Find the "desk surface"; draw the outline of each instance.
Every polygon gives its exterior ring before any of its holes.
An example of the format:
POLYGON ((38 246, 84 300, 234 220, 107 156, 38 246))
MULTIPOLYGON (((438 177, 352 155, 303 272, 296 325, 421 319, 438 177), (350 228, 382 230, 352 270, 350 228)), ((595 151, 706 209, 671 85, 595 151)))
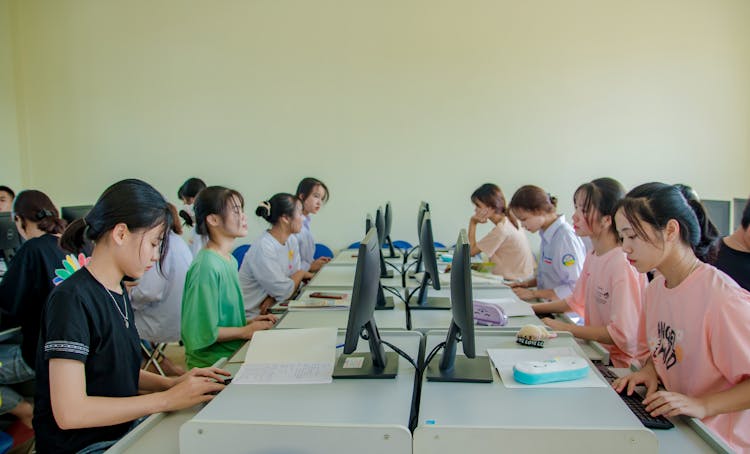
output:
MULTIPOLYGON (((346 249, 341 251, 325 266, 355 266, 357 262, 358 249, 346 249)), ((393 258, 388 257, 389 253, 389 249, 383 249, 384 260, 401 268, 403 264, 403 256, 401 252, 397 251, 396 252, 397 257, 393 258)))
MULTIPOLYGON (((201 452, 246 452, 251 445, 254 452, 304 452, 309 453, 350 452, 355 446, 358 453, 411 453, 411 435, 408 429, 414 385, 415 371, 406 360, 399 358, 399 375, 393 380, 337 379, 330 384, 318 385, 247 385, 231 384, 210 403, 180 429, 180 449, 182 453, 201 452)), ((401 332, 381 332, 384 339, 394 343, 414 358, 418 356, 421 340, 419 333, 401 332)), ((358 352, 368 349, 366 342, 359 341, 358 352)), ((343 333, 339 333, 339 342, 343 342, 343 333)))
MULTIPOLYGON (((348 289, 350 292, 353 287, 356 267, 338 266, 324 266, 307 284, 306 288, 311 289, 329 288, 332 289, 348 289)), ((401 276, 398 271, 394 270, 394 277, 389 279, 381 279, 382 285, 386 286, 402 288, 401 276)), ((392 270, 389 266, 387 268, 392 270)))
MULTIPOLYGON (((277 325, 277 329, 307 328, 332 326, 341 329, 346 329, 349 311, 347 310, 327 310, 313 309, 304 311, 288 311, 286 315, 277 325)), ((403 303, 397 301, 393 310, 379 310, 374 312, 375 320, 379 329, 406 329, 406 318, 403 303)))

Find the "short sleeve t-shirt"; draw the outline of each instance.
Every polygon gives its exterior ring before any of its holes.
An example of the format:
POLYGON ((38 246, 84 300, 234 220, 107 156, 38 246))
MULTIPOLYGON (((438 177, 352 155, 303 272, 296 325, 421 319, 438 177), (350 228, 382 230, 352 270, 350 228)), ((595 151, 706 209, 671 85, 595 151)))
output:
POLYGON ((204 248, 199 252, 188 271, 185 282, 182 305, 181 333, 185 348, 188 368, 212 366, 219 358, 230 357, 244 343, 240 339, 223 342, 217 342, 219 327, 242 327, 246 325, 241 291, 239 285, 237 271, 237 263, 234 257, 224 258, 213 250, 204 248))
POLYGON ((591 253, 587 256, 579 279, 576 283, 573 294, 566 299, 566 303, 580 315, 584 317, 586 326, 605 326, 615 344, 602 344, 609 351, 614 367, 627 368, 632 364, 638 365, 638 331, 640 322, 642 302, 642 291, 646 284, 646 276, 637 272, 628 262, 625 254, 620 247, 615 247, 601 256, 591 253))
POLYGON ((725 244, 722 239, 720 246, 715 266, 735 280, 738 284, 746 290, 750 291, 750 252, 739 251, 731 248, 725 244))
POLYGON ((528 239, 522 230, 513 226, 508 218, 504 217, 487 235, 477 242, 477 246, 483 253, 487 254, 494 265, 493 274, 502 276, 508 280, 526 279, 532 276, 534 271, 534 259, 528 239))
MULTIPOLYGON (((657 374, 667 390, 691 396, 701 396, 726 390, 743 381, 750 379, 750 337, 743 335, 750 325, 750 293, 741 288, 727 275, 710 265, 701 263, 688 277, 675 288, 666 288, 663 275, 657 276, 644 291, 644 334, 657 374)), ((703 418, 703 422, 726 441, 736 452, 750 452, 750 409, 703 418)))
POLYGON ((58 358, 79 361, 84 364, 87 396, 128 397, 137 395, 141 357, 138 332, 133 321, 133 312, 125 292, 120 294, 106 290, 86 268, 81 268, 52 291, 42 316, 39 348, 37 352, 35 405, 33 423, 36 436, 37 452, 44 453, 48 452, 61 453, 75 452, 95 442, 120 439, 129 429, 130 423, 101 427, 63 430, 57 425, 52 411, 50 391, 49 360, 58 358), (123 313, 128 315, 129 321, 126 328, 123 313))

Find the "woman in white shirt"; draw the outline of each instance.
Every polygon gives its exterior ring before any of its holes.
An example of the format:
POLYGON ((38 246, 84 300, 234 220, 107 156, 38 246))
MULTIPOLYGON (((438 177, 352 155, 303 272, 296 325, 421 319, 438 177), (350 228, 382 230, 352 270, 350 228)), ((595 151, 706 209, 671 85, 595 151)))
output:
POLYGON ((256 210, 256 215, 262 217, 271 224, 271 228, 262 233, 252 244, 245 256, 239 271, 239 277, 244 301, 246 317, 251 318, 259 314, 265 314, 274 303, 291 298, 298 289, 303 280, 311 279, 312 273, 301 268, 298 243, 294 235, 302 230, 302 202, 296 197, 287 193, 278 193, 267 201, 261 202, 256 210))

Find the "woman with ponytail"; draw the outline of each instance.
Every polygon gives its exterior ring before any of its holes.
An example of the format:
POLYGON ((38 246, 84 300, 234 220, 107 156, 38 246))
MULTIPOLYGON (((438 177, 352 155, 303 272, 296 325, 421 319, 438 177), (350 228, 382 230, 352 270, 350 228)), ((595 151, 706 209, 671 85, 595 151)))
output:
POLYGON ((239 271, 245 308, 245 312, 248 317, 266 313, 273 304, 291 298, 304 280, 312 278, 312 273, 302 269, 297 241, 295 234, 301 232, 303 219, 302 204, 299 198, 287 193, 278 193, 268 200, 260 203, 256 209, 256 215, 265 219, 272 227, 263 232, 253 243, 247 253, 239 271))
POLYGON ((642 274, 655 268, 659 273, 643 292, 643 307, 639 342, 643 354, 642 369, 613 383, 618 393, 625 388, 630 395, 638 384, 647 387, 646 410, 653 415, 675 416, 680 414, 699 418, 737 452, 750 452, 750 339, 745 334, 750 323, 750 294, 724 273, 700 260, 695 251, 707 240, 695 211, 677 187, 660 183, 648 183, 632 190, 619 204, 615 217, 616 227, 629 262, 642 274), (660 383, 665 390, 657 389, 660 383))
MULTIPOLYGON (((19 383, 33 379, 39 333, 39 327, 42 310, 48 296, 54 287, 55 269, 61 267, 64 253, 58 245, 58 241, 67 223, 59 217, 58 211, 47 195, 37 190, 25 190, 17 195, 13 204, 12 213, 18 232, 25 241, 9 265, 6 273, 0 285, 0 305, 4 326, 20 325, 23 338, 20 345, 8 343, 0 344, 0 383, 5 384, 19 383)), ((10 412, 16 415, 27 427, 31 428, 32 406, 13 390, 2 386, 0 390, 0 413, 10 412)))
POLYGON ((146 182, 129 178, 107 188, 85 218, 74 221, 63 234, 60 241, 69 250, 80 250, 87 239, 95 244, 89 263, 66 279, 51 292, 42 314, 36 369, 36 386, 33 424, 36 435, 36 451, 42 453, 101 452, 127 433, 139 418, 157 412, 178 410, 211 400, 224 386, 221 382, 230 373, 216 368, 197 369, 178 377, 164 377, 141 369, 140 341, 133 317, 133 311, 122 280, 127 276, 137 280, 167 252, 167 231, 173 217, 163 196, 146 182))

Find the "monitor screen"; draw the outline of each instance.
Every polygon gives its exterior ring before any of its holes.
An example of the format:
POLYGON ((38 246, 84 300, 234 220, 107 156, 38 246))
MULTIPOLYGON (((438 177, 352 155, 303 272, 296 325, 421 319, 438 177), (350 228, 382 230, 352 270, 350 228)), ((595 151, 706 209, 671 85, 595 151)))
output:
POLYGON ((334 372, 334 378, 394 378, 397 372, 398 360, 394 352, 385 353, 374 317, 374 312, 377 301, 380 281, 379 270, 379 259, 380 249, 375 229, 371 229, 360 244, 355 272, 354 284, 349 311, 343 353, 337 362, 334 372), (370 353, 355 353, 359 336, 364 332, 367 336, 370 353), (361 361, 360 367, 351 367, 361 361))
POLYGON ((707 214, 719 231, 722 236, 727 236, 730 232, 730 202, 721 200, 712 200, 702 199, 701 202, 705 208, 707 214))
POLYGON ((472 290, 470 264, 470 248, 465 230, 461 230, 458 237, 452 263, 450 280, 451 290, 452 318, 446 338, 444 351, 436 367, 434 358, 428 366, 427 377, 430 381, 473 382, 488 383, 492 381, 492 374, 488 356, 476 357, 472 290), (456 355, 458 341, 462 343, 464 355, 456 355))
POLYGON ((80 219, 86 216, 93 206, 91 205, 82 205, 78 206, 61 207, 61 217, 69 223, 69 224, 78 219, 80 219))
POLYGON ((750 203, 750 199, 733 198, 733 214, 734 218, 733 227, 733 231, 740 227, 743 214, 746 206, 750 203))
POLYGON ((429 212, 425 212, 422 224, 419 240, 420 254, 424 270, 420 286, 416 304, 410 307, 413 309, 450 309, 450 298, 441 297, 427 297, 428 287, 432 286, 435 291, 441 289, 432 230, 431 217, 429 212))
MULTIPOLYGON (((376 213, 375 222, 375 226, 377 233, 377 237, 381 249, 385 242, 385 225, 382 206, 377 208, 376 213)), ((387 270, 382 250, 380 250, 380 261, 381 271, 380 278, 392 278, 394 274, 392 270, 387 270)))
POLYGON ((21 244, 21 238, 16 228, 11 212, 0 212, 0 250, 3 254, 6 261, 10 261, 21 244))

